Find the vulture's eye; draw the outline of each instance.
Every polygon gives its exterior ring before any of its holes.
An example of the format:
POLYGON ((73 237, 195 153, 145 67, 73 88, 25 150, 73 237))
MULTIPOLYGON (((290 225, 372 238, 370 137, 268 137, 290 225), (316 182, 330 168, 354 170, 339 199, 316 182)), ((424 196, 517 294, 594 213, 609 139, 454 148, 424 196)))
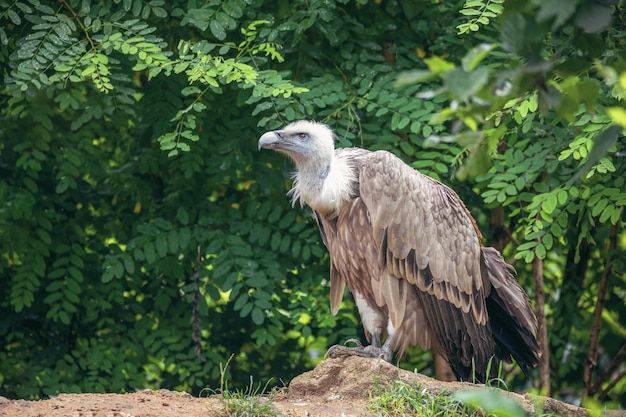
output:
POLYGON ((307 138, 307 134, 305 133, 299 133, 298 136, 299 139, 303 140, 307 138))

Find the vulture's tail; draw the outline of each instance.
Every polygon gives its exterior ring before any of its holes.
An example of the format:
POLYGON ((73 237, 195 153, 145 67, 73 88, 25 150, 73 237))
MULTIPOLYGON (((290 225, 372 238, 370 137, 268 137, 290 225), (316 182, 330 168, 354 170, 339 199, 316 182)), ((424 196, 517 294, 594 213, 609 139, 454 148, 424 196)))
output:
POLYGON ((514 359, 528 378, 528 369, 536 366, 541 353, 537 340, 537 321, 530 305, 528 297, 511 273, 514 269, 505 262, 501 255, 494 247, 483 247, 483 254, 487 268, 489 280, 491 284, 491 292, 486 301, 492 331, 497 347, 497 355, 499 359, 506 360, 514 359))

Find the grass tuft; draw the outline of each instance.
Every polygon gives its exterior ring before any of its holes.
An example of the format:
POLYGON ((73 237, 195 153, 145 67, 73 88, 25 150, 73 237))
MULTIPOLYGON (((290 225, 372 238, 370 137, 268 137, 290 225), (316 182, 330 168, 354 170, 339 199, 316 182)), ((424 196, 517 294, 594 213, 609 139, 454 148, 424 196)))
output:
POLYGON ((269 380, 262 389, 260 383, 255 386, 251 376, 249 386, 242 390, 242 389, 231 391, 226 388, 222 393, 226 414, 231 417, 275 417, 280 415, 274 407, 272 391, 268 394, 263 394, 267 391, 269 380))
MULTIPOLYGON (((383 417, 394 416, 447 417, 526 417, 526 413, 516 401, 497 388, 508 388, 502 377, 503 371, 501 362, 496 377, 487 380, 484 388, 457 392, 453 394, 443 392, 436 394, 431 393, 418 384, 412 385, 397 379, 390 387, 379 387, 377 383, 375 392, 370 394, 370 403, 367 410, 374 415, 383 417)), ((492 360, 490 361, 486 371, 486 375, 491 375, 492 360)), ((472 378, 475 382, 475 372, 472 378)))
POLYGON ((467 415, 472 415, 471 410, 460 402, 444 394, 433 395, 420 386, 412 386, 402 381, 395 381, 391 387, 383 389, 379 389, 375 394, 370 394, 370 403, 367 410, 374 415, 383 417, 398 416, 411 416, 418 415, 422 417, 457 417, 467 415))
POLYGON ((268 388, 271 381, 270 378, 263 387, 260 383, 255 385, 252 376, 250 376, 250 384, 244 389, 237 389, 231 391, 228 387, 228 382, 225 377, 226 371, 233 356, 232 354, 225 365, 220 364, 220 387, 219 391, 223 400, 226 415, 230 417, 279 417, 280 413, 275 408, 274 403, 275 395, 278 391, 273 390, 268 393, 268 388))

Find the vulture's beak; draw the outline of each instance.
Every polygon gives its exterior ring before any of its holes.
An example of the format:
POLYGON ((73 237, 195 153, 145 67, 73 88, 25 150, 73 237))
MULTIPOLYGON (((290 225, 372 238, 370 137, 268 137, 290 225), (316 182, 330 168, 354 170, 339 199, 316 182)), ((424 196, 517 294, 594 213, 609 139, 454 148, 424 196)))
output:
POLYGON ((258 149, 259 151, 263 148, 273 149, 282 142, 285 136, 284 130, 277 130, 275 131, 270 131, 263 134, 260 138, 258 142, 258 149))

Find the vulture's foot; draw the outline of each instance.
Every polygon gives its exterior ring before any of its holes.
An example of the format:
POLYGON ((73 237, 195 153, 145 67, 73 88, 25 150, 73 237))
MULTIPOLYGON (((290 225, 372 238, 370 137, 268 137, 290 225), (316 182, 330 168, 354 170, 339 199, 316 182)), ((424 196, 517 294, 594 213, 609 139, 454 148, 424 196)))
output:
POLYGON ((384 346, 383 347, 372 345, 365 346, 357 339, 348 339, 345 343, 346 345, 333 345, 329 348, 324 357, 325 359, 329 357, 332 358, 355 356, 374 359, 383 359, 390 363, 393 355, 391 351, 384 346), (352 342, 355 346, 351 347, 345 346, 352 342))

